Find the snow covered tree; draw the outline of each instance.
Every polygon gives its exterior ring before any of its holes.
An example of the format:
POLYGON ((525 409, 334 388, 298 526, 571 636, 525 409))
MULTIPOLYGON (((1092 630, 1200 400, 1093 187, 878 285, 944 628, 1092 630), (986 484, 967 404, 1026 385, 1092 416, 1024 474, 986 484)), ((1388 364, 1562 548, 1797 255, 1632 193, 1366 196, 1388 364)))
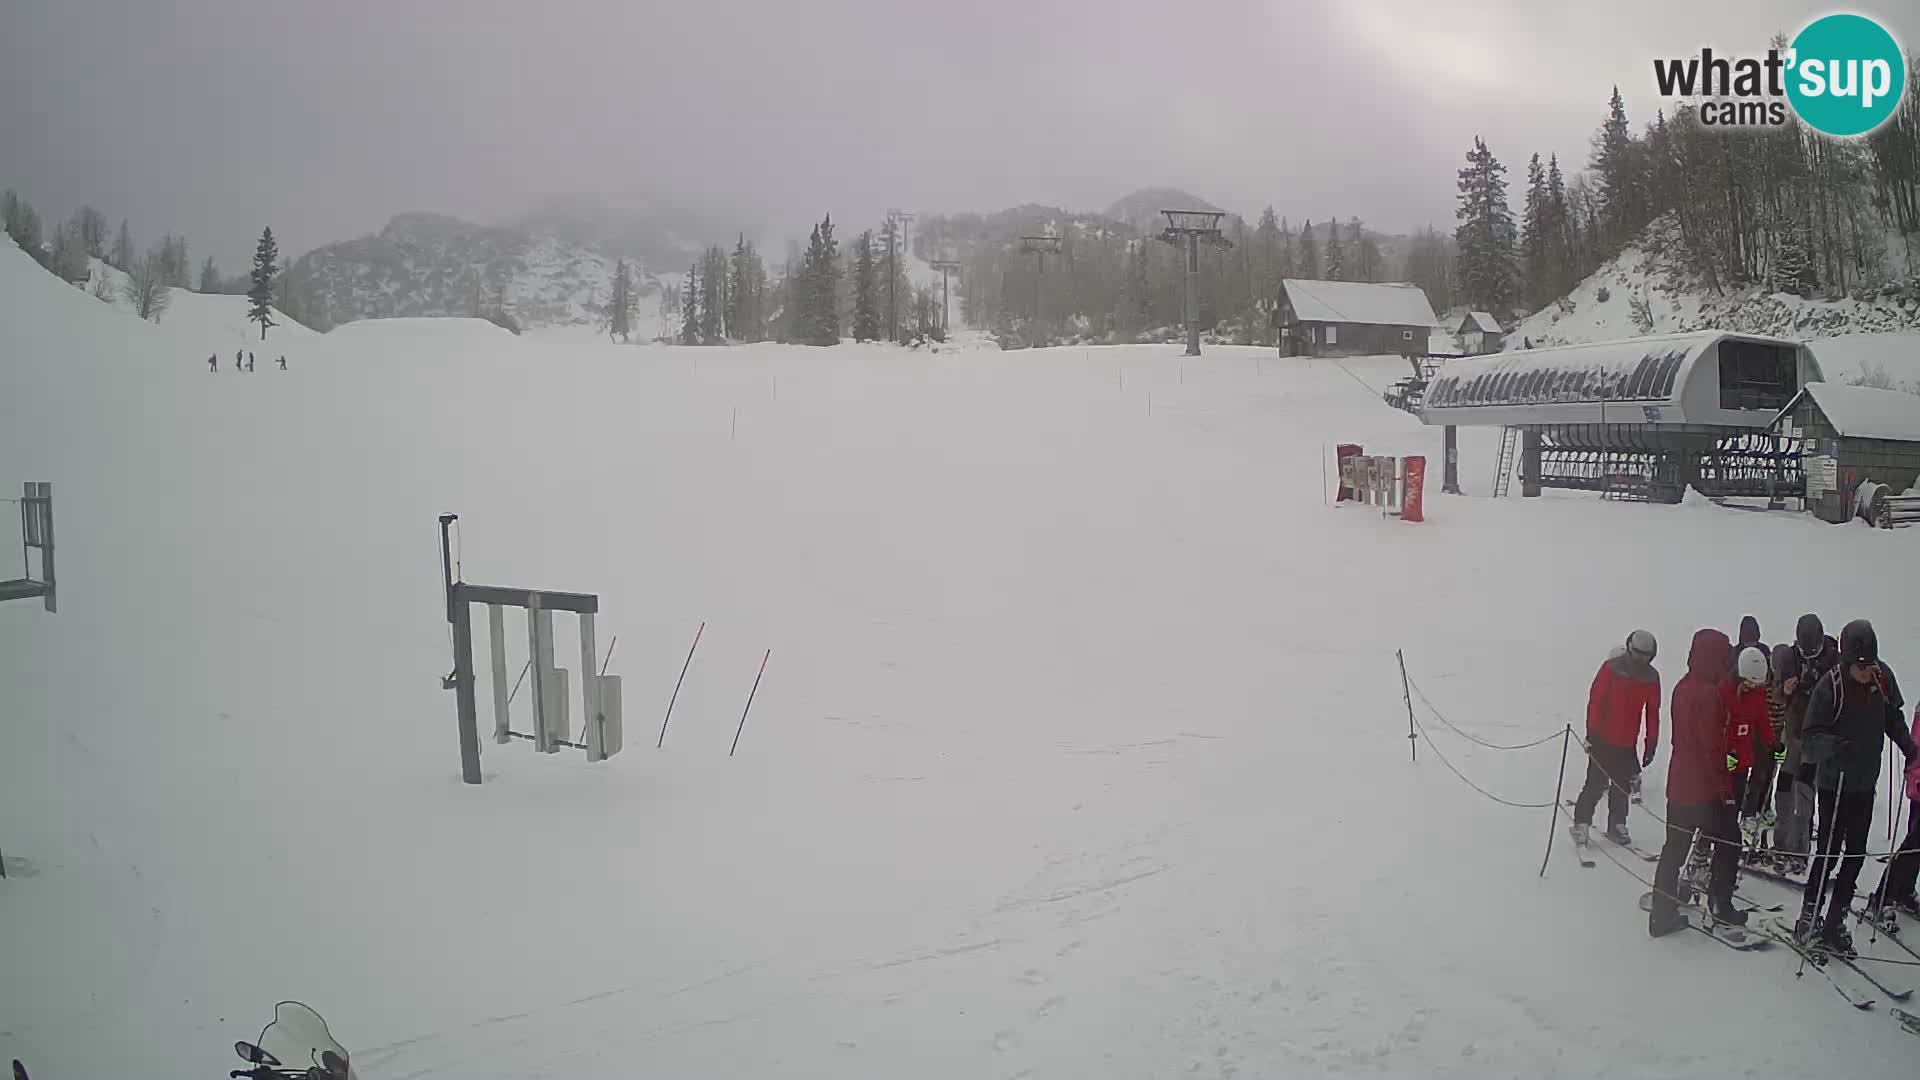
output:
POLYGON ((701 320, 698 308, 699 286, 699 266, 697 262, 690 266, 681 289, 681 320, 680 343, 684 345, 696 345, 700 343, 701 320))
POLYGON ((209 255, 205 259, 201 268, 198 292, 205 294, 212 294, 220 291, 221 283, 213 258, 209 255))
POLYGON ((1280 225, 1275 265, 1276 288, 1278 280, 1296 276, 1295 268, 1293 236, 1286 218, 1282 218, 1280 225))
POLYGON ((805 323, 802 329, 803 340, 818 347, 838 344, 840 337, 839 284, 840 272, 838 247, 833 235, 833 225, 829 214, 813 231, 803 261, 805 303, 804 307, 805 323))
POLYGON ((277 244, 269 226, 264 229, 256 247, 250 281, 248 320, 256 322, 260 325, 261 340, 265 341, 268 328, 277 324, 272 319, 275 277, 277 273, 278 251, 277 244))
POLYGON ((37 262, 46 264, 48 258, 42 250, 42 226, 38 215, 26 201, 9 189, 0 196, 0 218, 4 218, 5 233, 37 262))
POLYGON ((123 219, 119 226, 109 262, 113 266, 124 271, 129 270, 134 257, 134 250, 127 221, 123 219))
POLYGON ((70 223, 75 229, 81 241, 86 258, 104 259, 107 228, 106 222, 101 212, 90 206, 82 206, 71 218, 70 223))
POLYGON ((1345 255, 1340 235, 1340 228, 1337 218, 1329 221, 1324 251, 1324 276, 1326 280, 1335 281, 1345 280, 1345 255))
POLYGON ((1316 279, 1320 277, 1319 260, 1313 233, 1313 227, 1310 218, 1303 225, 1299 238, 1295 271, 1294 276, 1301 279, 1316 279))
POLYGON ((728 334, 731 339, 751 342, 765 340, 765 313, 766 273, 759 255, 752 244, 746 242, 742 233, 737 239, 728 270, 728 334))
POLYGON ((169 306, 171 298, 171 289, 166 283, 166 263, 161 249, 155 249, 133 263, 127 270, 127 277, 122 286, 122 296, 140 318, 158 322, 169 306))
POLYGON ((1581 276, 1576 272, 1573 260, 1575 246, 1566 188, 1556 154, 1550 154, 1546 176, 1546 202, 1542 212, 1542 241, 1547 280, 1544 292, 1549 300, 1566 295, 1581 276))
POLYGON ((618 336, 622 342, 630 342, 630 336, 633 307, 632 281, 623 258, 617 261, 609 305, 609 339, 618 336))
POLYGON ((1777 242, 1769 283, 1772 291, 1802 295, 1810 293, 1816 284, 1811 261, 1806 250, 1805 233, 1797 218, 1790 216, 1776 227, 1777 242))
POLYGON ((70 222, 56 227, 52 239, 52 251, 48 268, 64 280, 71 282, 84 282, 88 276, 88 259, 80 231, 70 222))
POLYGON ((855 240, 853 254, 854 317, 852 327, 853 338, 857 342, 878 340, 881 335, 880 317, 877 309, 876 286, 876 271, 873 234, 871 230, 860 234, 855 240))
POLYGON ((724 344, 727 339, 725 316, 727 305, 727 261, 724 251, 716 245, 707 249, 702 261, 700 274, 701 296, 701 311, 700 328, 703 341, 709 344, 724 344))
POLYGON ((1467 166, 1459 170, 1456 239, 1458 246, 1458 281, 1463 300, 1475 308, 1502 317, 1511 314, 1516 299, 1517 281, 1513 255, 1514 227, 1507 199, 1504 169, 1481 138, 1476 136, 1473 149, 1467 155, 1467 166))

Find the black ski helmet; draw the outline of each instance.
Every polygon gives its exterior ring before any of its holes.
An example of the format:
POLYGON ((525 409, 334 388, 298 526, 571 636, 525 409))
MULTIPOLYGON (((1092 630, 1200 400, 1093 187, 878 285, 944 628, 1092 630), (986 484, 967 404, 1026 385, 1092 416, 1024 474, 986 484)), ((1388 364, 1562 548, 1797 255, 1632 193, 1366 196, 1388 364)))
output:
POLYGON ((1824 634, 1824 627, 1821 620, 1816 614, 1809 613, 1801 616, 1796 624, 1795 639, 1796 644, 1803 653, 1817 653, 1823 644, 1824 634))
POLYGON ((1842 629, 1839 640, 1839 646, 1842 659, 1847 662, 1878 664, 1877 635, 1869 620, 1857 619, 1850 622, 1842 629))

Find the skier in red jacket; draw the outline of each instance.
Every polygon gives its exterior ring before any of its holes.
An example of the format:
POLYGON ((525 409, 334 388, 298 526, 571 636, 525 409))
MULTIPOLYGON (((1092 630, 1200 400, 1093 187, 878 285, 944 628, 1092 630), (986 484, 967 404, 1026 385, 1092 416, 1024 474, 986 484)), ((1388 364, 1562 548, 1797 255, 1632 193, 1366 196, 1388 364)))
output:
POLYGON ((1616 649, 1599 669, 1591 685, 1587 707, 1587 745, 1589 760, 1585 784, 1575 803, 1573 833, 1578 843, 1587 843, 1594 814, 1603 791, 1608 799, 1607 837, 1624 846, 1631 842, 1625 823, 1629 807, 1629 784, 1641 767, 1651 763, 1658 742, 1660 682, 1652 663, 1658 648, 1653 634, 1642 629, 1631 632, 1622 648, 1616 649), (1645 726, 1644 752, 1637 756, 1634 749, 1641 732, 1643 715, 1645 726))
POLYGON ((1770 656, 1762 650, 1744 649, 1737 654, 1735 677, 1724 686, 1728 707, 1727 754, 1734 779, 1734 800, 1737 807, 1742 804, 1749 784, 1765 779, 1758 772, 1763 761, 1770 764, 1774 749, 1767 690, 1770 680, 1770 656))
POLYGON ((1689 925, 1677 906, 1689 898, 1681 895, 1679 877, 1696 829, 1715 841, 1708 890, 1708 912, 1716 921, 1743 926, 1748 917, 1731 904, 1739 852, 1732 775, 1727 762, 1730 696, 1725 687, 1733 645, 1720 630, 1702 629, 1693 636, 1686 673, 1675 686, 1671 700, 1672 747, 1667 786, 1668 835, 1657 867, 1648 932, 1657 938, 1689 925))

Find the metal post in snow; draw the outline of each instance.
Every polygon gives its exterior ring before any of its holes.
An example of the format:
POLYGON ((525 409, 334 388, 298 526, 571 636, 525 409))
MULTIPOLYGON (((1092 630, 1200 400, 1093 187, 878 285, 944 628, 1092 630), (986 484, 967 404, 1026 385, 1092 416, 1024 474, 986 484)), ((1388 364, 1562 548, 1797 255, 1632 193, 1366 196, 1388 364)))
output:
POLYGON ((750 709, 770 657, 770 648, 763 655, 763 660, 756 677, 737 729, 735 738, 729 752, 730 757, 734 755, 750 709))
POLYGON ((663 721, 656 748, 662 747, 664 742, 664 736, 674 705, 700 638, 704 631, 704 620, 697 630, 682 669, 671 696, 663 721))
POLYGON ((1410 684, 1405 668, 1403 650, 1396 649, 1396 655, 1400 669, 1403 685, 1403 698, 1405 702, 1409 721, 1408 737, 1413 761, 1417 764, 1417 742, 1413 710, 1411 704, 1410 684))
POLYGON ((1563 737, 1563 750, 1553 803, 1549 837, 1539 876, 1544 877, 1550 857, 1554 839, 1557 829, 1558 812, 1562 804, 1565 772, 1572 736, 1571 725, 1564 726, 1563 737))

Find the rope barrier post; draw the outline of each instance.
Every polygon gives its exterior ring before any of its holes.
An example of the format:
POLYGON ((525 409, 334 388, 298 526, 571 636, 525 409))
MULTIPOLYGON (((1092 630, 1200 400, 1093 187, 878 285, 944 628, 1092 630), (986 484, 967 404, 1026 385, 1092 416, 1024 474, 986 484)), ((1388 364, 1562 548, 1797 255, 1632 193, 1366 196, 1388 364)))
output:
POLYGON ((1403 650, 1397 649, 1396 653, 1403 685, 1403 698, 1406 706, 1409 723, 1408 740, 1409 738, 1411 760, 1417 764, 1417 743, 1409 682, 1405 667, 1403 650))
POLYGON ((1557 832, 1558 813, 1562 803, 1566 764, 1568 759, 1572 734, 1571 724, 1567 724, 1563 730, 1563 742, 1561 762, 1557 779, 1548 841, 1541 868, 1538 876, 1543 878, 1547 869, 1555 836, 1557 832))

